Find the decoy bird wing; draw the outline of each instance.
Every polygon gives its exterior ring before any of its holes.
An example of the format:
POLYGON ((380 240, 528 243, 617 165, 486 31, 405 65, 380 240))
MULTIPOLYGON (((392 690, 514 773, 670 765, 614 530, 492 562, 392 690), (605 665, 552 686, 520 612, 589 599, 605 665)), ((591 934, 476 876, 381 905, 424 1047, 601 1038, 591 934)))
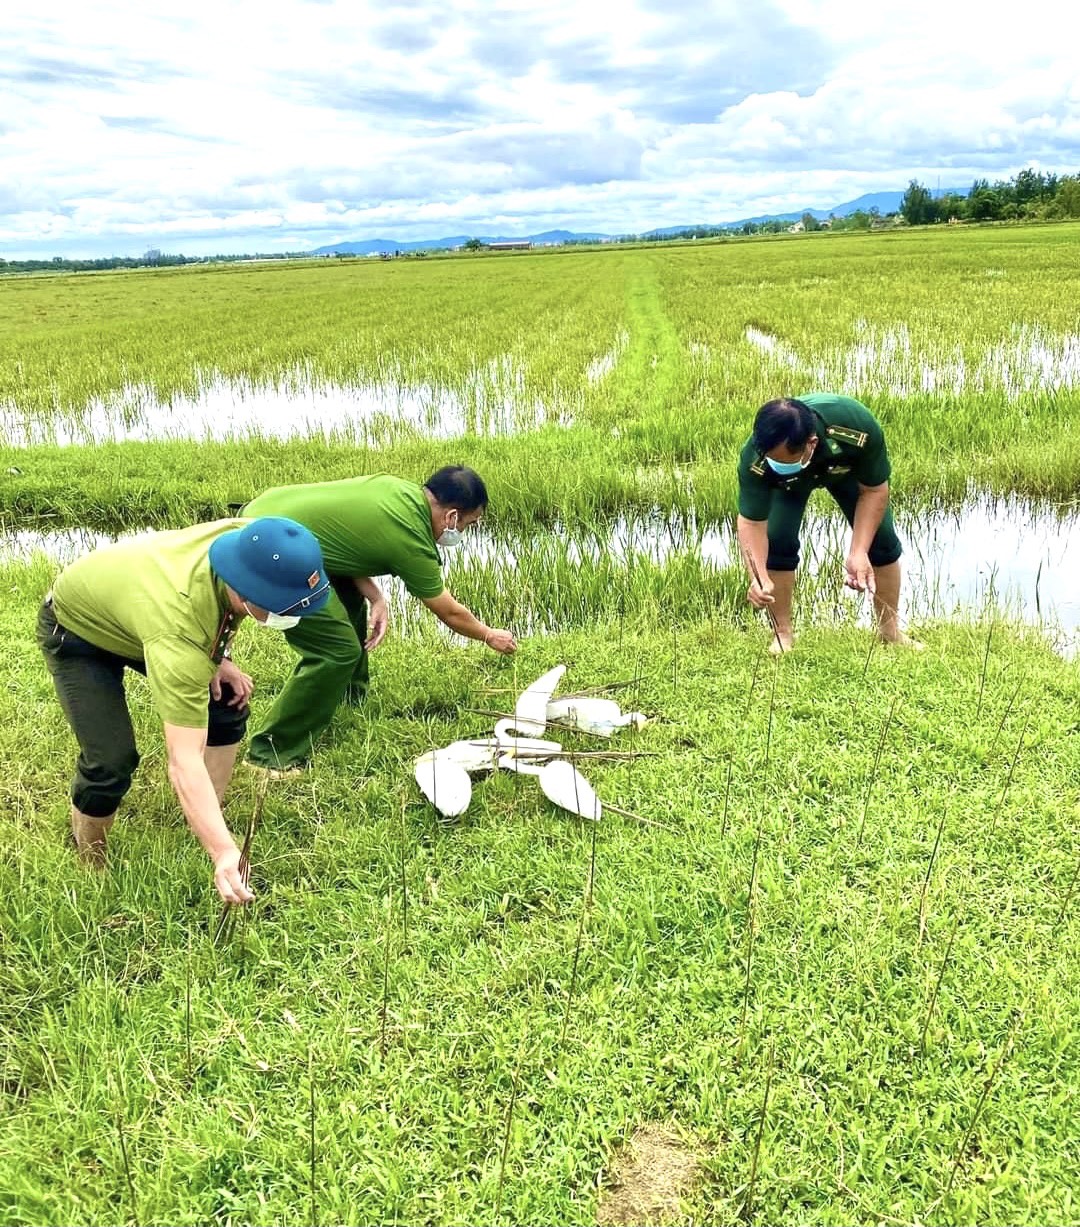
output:
POLYGON ((544 766, 539 773, 540 786, 546 797, 560 807, 587 819, 599 821, 602 811, 601 804, 589 782, 567 760, 556 760, 544 766))
POLYGON ((471 798, 471 782, 467 771, 457 763, 428 754, 415 761, 414 775, 421 792, 442 815, 449 817, 457 816, 465 812, 471 798))
POLYGON ((546 672, 521 693, 515 705, 513 725, 519 733, 527 735, 541 735, 546 727, 546 713, 547 705, 566 669, 566 665, 559 665, 546 672))

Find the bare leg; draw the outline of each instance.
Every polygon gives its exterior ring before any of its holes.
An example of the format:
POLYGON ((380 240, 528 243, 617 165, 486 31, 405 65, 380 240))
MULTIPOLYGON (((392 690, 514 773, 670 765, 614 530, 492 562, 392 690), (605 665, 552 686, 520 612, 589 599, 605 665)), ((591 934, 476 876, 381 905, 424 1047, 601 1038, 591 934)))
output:
POLYGON ((768 576, 773 585, 774 602, 771 608, 779 638, 774 633, 769 650, 774 654, 789 650, 793 646, 792 615, 793 592, 795 580, 795 571, 769 571, 768 576))
POLYGON ((905 646, 920 648, 922 645, 908 638, 900 628, 898 618, 901 581, 901 564, 897 562, 873 569, 877 588, 874 595, 874 605, 879 635, 883 642, 905 646))
POLYGON ((96 818, 86 815, 72 805, 71 810, 71 827, 73 839, 81 862, 89 867, 102 870, 106 865, 107 853, 107 836, 113 825, 116 814, 101 818, 96 818))
POLYGON ((232 776, 240 742, 221 746, 207 746, 204 752, 204 762, 217 796, 219 805, 223 805, 224 795, 232 776))

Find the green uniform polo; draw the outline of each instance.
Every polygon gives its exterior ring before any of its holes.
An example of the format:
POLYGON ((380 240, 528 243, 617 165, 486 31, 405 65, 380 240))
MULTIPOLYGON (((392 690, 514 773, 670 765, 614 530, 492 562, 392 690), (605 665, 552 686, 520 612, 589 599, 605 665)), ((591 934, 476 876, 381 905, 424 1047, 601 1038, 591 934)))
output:
POLYGON ((399 576, 410 593, 419 599, 437 598, 444 590, 440 559, 432 532, 430 505, 421 485, 388 475, 372 475, 329 482, 271 488, 244 507, 245 516, 284 516, 300 522, 314 534, 321 547, 328 575, 368 577, 391 575, 399 576))
POLYGON ((67 566, 53 585, 53 607, 59 624, 91 644, 129 660, 144 661, 154 706, 163 721, 182 727, 203 728, 207 727, 207 690, 230 634, 230 611, 224 584, 213 575, 207 555, 215 538, 248 522, 243 519, 227 519, 178 530, 148 534, 95 550, 67 566))
POLYGON ((301 658, 268 714, 253 732, 247 753, 251 762, 270 767, 285 767, 303 763, 344 697, 359 702, 368 687, 366 606, 349 577, 399 576, 412 596, 430 600, 444 591, 440 559, 432 531, 430 504, 421 485, 388 475, 374 475, 329 482, 272 488, 244 507, 245 516, 281 515, 296 520, 313 532, 321 547, 327 573, 335 579, 335 591, 325 608, 284 633, 287 641, 301 658))
POLYGON ((877 486, 889 480, 891 469, 883 429, 867 408, 853 398, 823 393, 816 393, 796 398, 813 411, 818 421, 819 441, 809 467, 792 477, 779 476, 768 466, 751 437, 743 447, 738 465, 739 513, 748 520, 768 520, 773 491, 811 490, 820 485, 848 484, 840 479, 851 477, 863 486, 877 486))

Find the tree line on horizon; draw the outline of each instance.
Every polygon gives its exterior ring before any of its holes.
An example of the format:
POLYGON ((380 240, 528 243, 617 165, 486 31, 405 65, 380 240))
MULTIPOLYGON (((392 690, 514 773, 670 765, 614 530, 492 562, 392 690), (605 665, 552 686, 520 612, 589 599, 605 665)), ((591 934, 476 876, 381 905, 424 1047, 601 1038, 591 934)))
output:
POLYGON ((946 193, 935 196, 926 186, 912 179, 901 201, 899 213, 908 225, 928 225, 941 222, 988 221, 1044 221, 1080 218, 1080 174, 1059 175, 1026 168, 1012 178, 991 183, 985 178, 975 180, 968 194, 946 193))
MULTIPOLYGON (((881 214, 877 208, 860 209, 842 217, 831 215, 824 221, 805 211, 799 224, 804 231, 861 231, 904 224, 922 226, 940 223, 1053 221, 1080 218, 1080 173, 1063 175, 1026 168, 1009 180, 976 179, 966 195, 950 191, 939 195, 912 178, 896 213, 881 214)), ((188 256, 151 249, 142 256, 71 259, 60 256, 21 260, 0 259, 0 274, 18 272, 111 270, 241 261, 311 258, 310 252, 220 254, 212 256, 188 256)), ((602 240, 576 240, 574 246, 596 246, 616 243, 655 242, 776 234, 790 231, 795 222, 772 218, 729 225, 694 226, 663 234, 647 233, 602 240)), ((486 245, 474 238, 464 245, 470 251, 483 250, 486 245)))

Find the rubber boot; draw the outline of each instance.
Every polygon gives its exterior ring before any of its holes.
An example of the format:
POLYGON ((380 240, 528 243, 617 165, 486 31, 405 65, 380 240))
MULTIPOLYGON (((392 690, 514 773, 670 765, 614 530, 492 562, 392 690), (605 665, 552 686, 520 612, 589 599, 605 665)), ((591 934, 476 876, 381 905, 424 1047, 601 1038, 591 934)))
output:
POLYGON ((72 805, 71 814, 71 827, 73 840, 80 860, 84 864, 95 869, 104 869, 107 859, 107 836, 113 825, 115 817, 95 818, 86 815, 72 805))

